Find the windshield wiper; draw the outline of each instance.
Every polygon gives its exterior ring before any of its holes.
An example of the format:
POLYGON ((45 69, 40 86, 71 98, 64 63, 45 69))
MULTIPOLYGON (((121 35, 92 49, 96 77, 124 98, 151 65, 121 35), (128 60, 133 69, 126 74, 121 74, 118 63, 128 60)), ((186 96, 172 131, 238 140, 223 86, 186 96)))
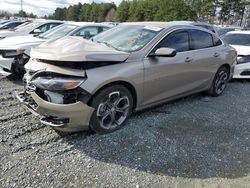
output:
POLYGON ((43 39, 45 39, 47 38, 39 35, 35 35, 35 37, 43 39))
POLYGON ((119 51, 121 51, 110 44, 106 41, 97 41, 97 43, 105 44, 105 45, 119 51))

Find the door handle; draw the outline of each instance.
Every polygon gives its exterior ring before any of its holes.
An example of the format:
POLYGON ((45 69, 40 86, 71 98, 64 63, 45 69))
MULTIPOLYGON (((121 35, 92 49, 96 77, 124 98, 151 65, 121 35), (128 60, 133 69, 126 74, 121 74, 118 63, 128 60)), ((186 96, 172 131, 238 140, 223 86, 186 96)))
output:
POLYGON ((191 62, 193 59, 189 57, 186 57, 185 62, 191 62))
POLYGON ((220 55, 220 54, 216 52, 215 54, 214 52, 214 57, 219 57, 220 55))

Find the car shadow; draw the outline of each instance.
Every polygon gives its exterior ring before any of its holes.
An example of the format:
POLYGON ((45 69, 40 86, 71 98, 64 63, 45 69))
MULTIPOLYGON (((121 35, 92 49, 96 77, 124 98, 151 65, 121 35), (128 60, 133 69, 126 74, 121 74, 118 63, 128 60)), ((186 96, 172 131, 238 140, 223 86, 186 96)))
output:
POLYGON ((23 78, 24 77, 20 76, 13 75, 12 74, 4 78, 5 79, 9 80, 11 82, 18 85, 23 85, 23 78))
MULTIPOLYGON (((241 112, 239 109, 239 114, 219 113, 224 108, 217 106, 218 110, 213 111, 216 107, 216 103, 212 104, 204 99, 205 95, 195 95, 185 99, 181 99, 171 103, 150 110, 143 113, 138 113, 132 116, 127 122, 124 128, 113 133, 105 135, 101 135, 93 134, 86 136, 87 133, 79 133, 72 136, 63 138, 64 140, 82 153, 89 156, 94 159, 107 163, 111 163, 137 170, 158 175, 166 176, 192 178, 199 178, 203 179, 216 177, 232 179, 247 176, 250 171, 250 146, 249 142, 250 136, 250 129, 246 124, 246 120, 240 121, 233 121, 241 112), (192 107, 192 105, 197 105, 196 109, 192 109, 193 112, 184 110, 182 108, 192 107), (201 111, 207 106, 210 110, 201 111)), ((250 119, 248 119, 248 125, 250 124, 250 119)))

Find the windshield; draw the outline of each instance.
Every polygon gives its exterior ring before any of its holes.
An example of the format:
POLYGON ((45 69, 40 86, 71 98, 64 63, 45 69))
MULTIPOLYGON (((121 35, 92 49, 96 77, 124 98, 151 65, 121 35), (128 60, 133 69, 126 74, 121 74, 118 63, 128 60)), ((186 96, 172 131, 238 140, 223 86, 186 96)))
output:
POLYGON ((236 30, 235 28, 221 28, 223 29, 218 29, 218 32, 219 36, 226 34, 228 32, 236 30))
POLYGON ((25 22, 20 25, 16 27, 16 29, 23 28, 21 27, 27 26, 32 23, 30 22, 25 22))
POLYGON ((163 28, 132 25, 121 25, 116 27, 102 33, 93 38, 92 40, 96 42, 104 44, 117 50, 127 52, 131 52, 139 50, 142 48, 156 36, 162 29, 163 28))
POLYGON ((224 34, 226 35, 222 36, 222 39, 227 43, 233 45, 237 45, 250 46, 250 34, 224 34))
POLYGON ((79 26, 68 24, 64 24, 59 26, 58 26, 40 35, 39 36, 39 37, 47 39, 52 39, 61 37, 65 36, 72 31, 78 27, 79 26))
POLYGON ((27 25, 20 28, 15 31, 20 32, 21 32, 33 30, 34 28, 40 24, 41 23, 31 23, 27 25))

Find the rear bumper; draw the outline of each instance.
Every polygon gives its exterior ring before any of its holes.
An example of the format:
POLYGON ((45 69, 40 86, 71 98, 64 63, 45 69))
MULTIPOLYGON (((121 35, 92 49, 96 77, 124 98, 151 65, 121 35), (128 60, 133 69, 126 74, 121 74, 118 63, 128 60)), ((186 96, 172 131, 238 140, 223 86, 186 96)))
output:
POLYGON ((250 77, 250 61, 249 63, 239 64, 238 63, 235 67, 233 78, 237 78, 235 79, 239 78, 244 79, 244 78, 249 79, 250 77))
POLYGON ((36 116, 41 116, 41 123, 52 127, 58 130, 66 132, 72 132, 84 130, 89 130, 89 122, 91 117, 94 110, 93 108, 87 105, 80 101, 72 104, 57 104, 48 102, 39 97, 35 92, 29 92, 27 93, 16 93, 16 97, 17 97, 19 101, 26 105, 29 110, 36 116))

